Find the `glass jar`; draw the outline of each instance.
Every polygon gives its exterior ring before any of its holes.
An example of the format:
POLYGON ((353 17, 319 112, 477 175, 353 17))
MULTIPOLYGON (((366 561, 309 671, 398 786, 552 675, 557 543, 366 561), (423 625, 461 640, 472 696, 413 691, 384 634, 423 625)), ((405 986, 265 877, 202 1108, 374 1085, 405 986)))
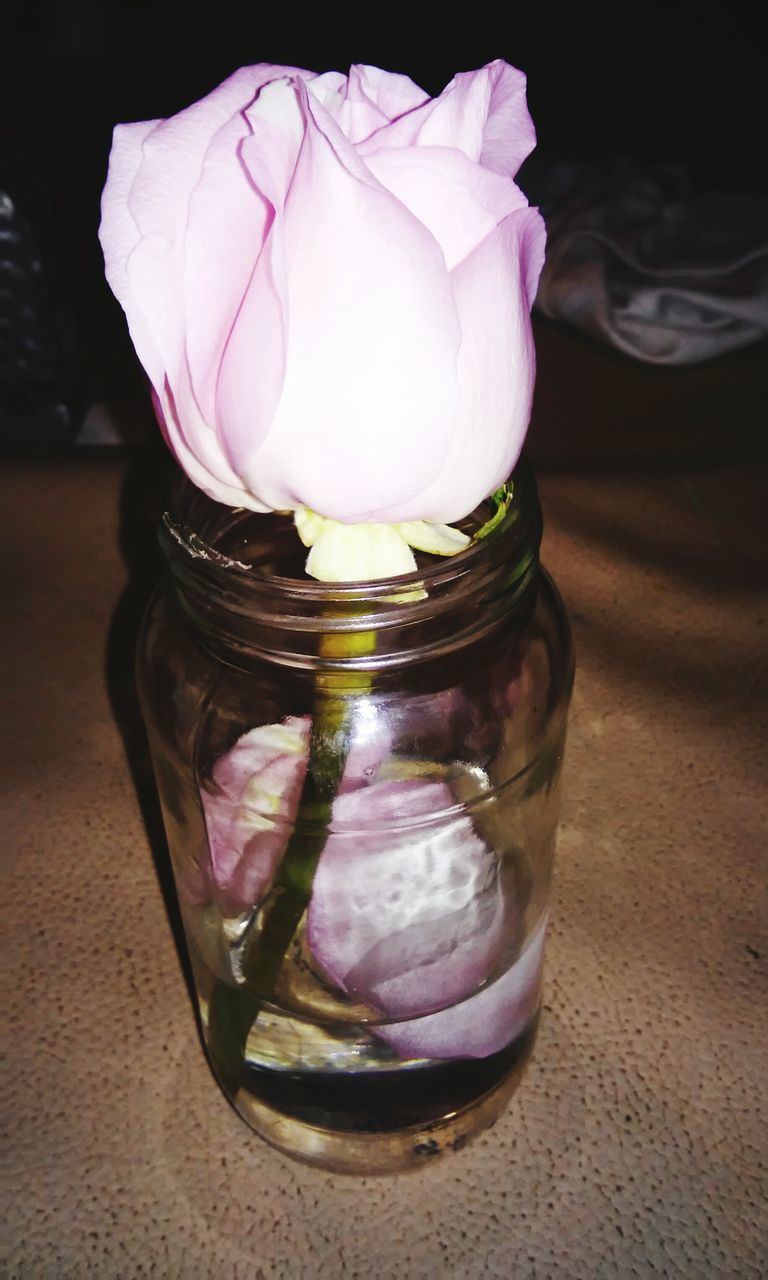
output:
POLYGON ((167 574, 149 607, 140 644, 138 680, 195 980, 203 1034, 213 1071, 239 1113, 260 1135, 291 1156, 332 1170, 369 1173, 406 1169, 460 1146, 499 1116, 530 1054, 536 1028, 566 721, 573 671, 568 621, 555 587, 538 565, 541 516, 532 474, 520 463, 512 479, 513 499, 506 511, 485 504, 461 525, 480 536, 452 559, 419 558, 418 573, 383 583, 318 584, 303 574, 304 552, 288 517, 221 508, 184 481, 160 529, 167 574))

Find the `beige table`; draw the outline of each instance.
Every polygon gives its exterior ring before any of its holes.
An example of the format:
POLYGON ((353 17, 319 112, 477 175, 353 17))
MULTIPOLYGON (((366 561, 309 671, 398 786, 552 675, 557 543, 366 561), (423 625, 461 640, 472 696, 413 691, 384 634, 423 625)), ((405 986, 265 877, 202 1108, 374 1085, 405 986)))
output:
POLYGON ((355 1182, 293 1165, 251 1136, 219 1094, 204 1060, 115 714, 125 720, 128 644, 135 593, 117 609, 129 574, 118 547, 118 506, 126 462, 7 465, 2 480, 4 775, 2 838, 9 875, 4 893, 9 1055, 3 1093, 10 1206, 5 1225, 11 1277, 369 1278, 423 1280, 435 1277, 759 1277, 768 1269, 766 1084, 765 755, 765 661, 768 607, 760 593, 766 478, 755 466, 543 476, 547 557, 572 612, 578 656, 544 1018, 535 1059, 506 1117, 464 1153, 413 1176, 355 1182), (109 639, 110 701, 104 664, 109 639))

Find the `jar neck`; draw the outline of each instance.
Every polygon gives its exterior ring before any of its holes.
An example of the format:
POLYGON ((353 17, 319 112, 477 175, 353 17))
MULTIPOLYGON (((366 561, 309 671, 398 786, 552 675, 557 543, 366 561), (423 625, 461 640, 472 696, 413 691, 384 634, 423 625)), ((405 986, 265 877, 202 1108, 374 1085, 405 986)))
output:
MULTIPOLYGON (((425 560, 414 574, 377 582, 323 583, 299 576, 304 555, 290 517, 266 516, 219 506, 182 478, 161 523, 160 543, 178 606, 188 625, 206 647, 241 667, 259 659, 292 667, 329 670, 377 670, 442 659, 486 641, 500 628, 525 623, 532 609, 539 558, 541 515, 533 472, 522 460, 511 477, 513 499, 505 515, 492 530, 451 559, 425 560)), ((491 503, 484 503, 461 525, 470 535, 483 527, 492 513, 491 503)))

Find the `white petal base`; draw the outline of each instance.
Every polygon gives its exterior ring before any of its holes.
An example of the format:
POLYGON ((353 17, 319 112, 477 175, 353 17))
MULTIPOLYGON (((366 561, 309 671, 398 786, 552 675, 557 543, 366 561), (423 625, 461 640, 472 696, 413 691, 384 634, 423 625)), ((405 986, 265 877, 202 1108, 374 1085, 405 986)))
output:
POLYGON ((469 536, 448 525, 423 521, 410 521, 397 524, 366 523, 347 524, 321 516, 307 508, 300 508, 293 513, 296 527, 302 542, 311 549, 306 564, 307 574, 321 581, 342 582, 385 579, 415 572, 417 567, 412 548, 437 555, 452 556, 465 549, 470 543, 469 536))

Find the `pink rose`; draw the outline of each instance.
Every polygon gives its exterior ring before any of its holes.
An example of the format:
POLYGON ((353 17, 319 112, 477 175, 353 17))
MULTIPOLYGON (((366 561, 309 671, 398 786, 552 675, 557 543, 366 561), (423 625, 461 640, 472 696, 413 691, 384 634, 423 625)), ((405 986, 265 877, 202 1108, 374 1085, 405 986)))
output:
POLYGON ((258 510, 307 508, 344 523, 459 520, 506 478, 517 459, 528 421, 535 369, 529 315, 543 259, 544 225, 512 179, 534 142, 521 73, 500 61, 459 76, 433 100, 407 78, 364 66, 321 75, 270 65, 243 68, 203 100, 168 120, 122 125, 115 132, 100 232, 109 282, 127 314, 131 336, 150 379, 167 441, 192 480, 217 501, 258 510))

